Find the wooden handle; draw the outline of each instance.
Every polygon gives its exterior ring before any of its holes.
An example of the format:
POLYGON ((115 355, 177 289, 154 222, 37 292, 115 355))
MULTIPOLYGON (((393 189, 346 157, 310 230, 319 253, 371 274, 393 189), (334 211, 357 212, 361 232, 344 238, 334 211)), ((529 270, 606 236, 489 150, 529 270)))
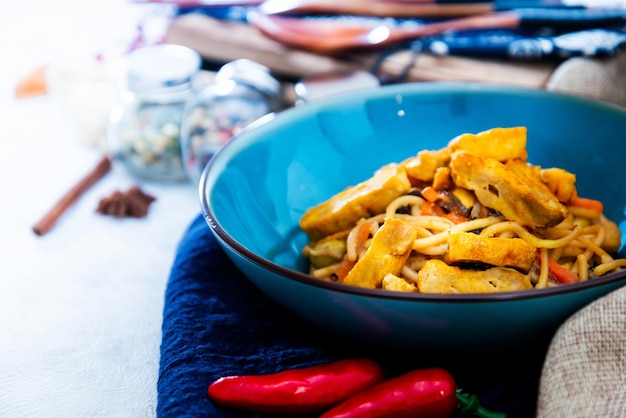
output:
POLYGON ((294 13, 344 15, 409 18, 444 17, 455 17, 489 13, 494 10, 493 2, 480 2, 438 3, 435 0, 418 0, 404 1, 372 0, 368 1, 358 0, 266 0, 260 5, 259 10, 266 14, 294 13))

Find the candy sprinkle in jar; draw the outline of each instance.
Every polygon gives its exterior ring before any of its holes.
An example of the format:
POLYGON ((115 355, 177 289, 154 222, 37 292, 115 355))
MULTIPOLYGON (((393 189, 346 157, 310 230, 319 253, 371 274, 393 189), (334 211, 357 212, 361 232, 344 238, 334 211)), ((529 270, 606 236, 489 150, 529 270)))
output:
POLYGON ((190 179, 198 182, 204 168, 212 156, 226 142, 254 121, 267 114, 281 109, 282 105, 281 87, 279 81, 272 76, 268 68, 263 65, 247 59, 241 59, 227 63, 217 71, 214 82, 207 85, 187 107, 184 113, 181 138, 185 168, 190 179))

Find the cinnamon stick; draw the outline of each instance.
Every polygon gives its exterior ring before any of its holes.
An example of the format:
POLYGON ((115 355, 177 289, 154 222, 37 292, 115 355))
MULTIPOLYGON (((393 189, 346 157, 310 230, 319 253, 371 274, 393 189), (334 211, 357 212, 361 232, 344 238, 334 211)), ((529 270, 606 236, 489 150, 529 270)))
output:
POLYGON ((71 205, 75 203, 88 189, 105 175, 111 169, 111 160, 105 156, 99 161, 95 167, 58 200, 56 204, 34 225, 32 229, 35 234, 40 236, 45 234, 54 226, 57 221, 71 205))

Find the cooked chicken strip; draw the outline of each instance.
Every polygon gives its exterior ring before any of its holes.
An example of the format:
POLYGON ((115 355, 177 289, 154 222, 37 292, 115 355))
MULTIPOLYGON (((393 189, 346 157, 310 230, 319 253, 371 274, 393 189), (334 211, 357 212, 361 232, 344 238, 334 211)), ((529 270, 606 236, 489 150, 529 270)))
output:
POLYGON ((450 157, 449 149, 445 148, 438 150, 423 150, 417 153, 417 155, 402 162, 402 164, 405 168, 409 177, 420 182, 432 182, 439 168, 445 167, 449 163, 450 157))
POLYGON ((578 194, 575 184, 576 182, 576 176, 573 174, 561 168, 546 168, 541 171, 541 178, 542 180, 553 194, 563 203, 569 202, 574 197, 578 194))
POLYGON ((387 219, 374 236, 371 244, 364 255, 348 273, 343 282, 347 284, 370 288, 379 288, 386 274, 398 275, 410 254, 414 242, 417 237, 417 230, 408 223, 395 218, 387 219))
POLYGON ((536 248, 519 238, 484 237, 473 233, 467 232, 459 232, 457 233, 451 233, 448 237, 448 252, 446 256, 446 262, 452 265, 460 263, 483 263, 500 267, 510 267, 526 274, 529 272, 536 258, 536 248))
MULTIPOLYGON (((547 188, 543 183, 532 181, 530 176, 523 175, 523 170, 519 170, 521 178, 509 168, 495 159, 476 156, 465 152, 457 152, 452 155, 450 164, 452 177, 457 186, 473 190, 482 205, 496 210, 509 219, 531 228, 557 225, 565 219, 568 214, 567 210, 547 188)), ((518 166, 512 163, 511 167, 518 168, 524 163, 520 161, 518 166)))
POLYGON ((408 192, 411 186, 404 167, 398 164, 388 164, 375 172, 374 176, 363 182, 349 188, 337 194, 328 200, 306 211, 300 220, 300 226, 309 236, 314 241, 333 233, 351 228, 360 219, 384 212, 388 204, 396 198, 408 192))
POLYGON ((418 292, 418 288, 415 284, 393 274, 389 273, 384 276, 382 283, 382 289, 385 290, 391 291, 408 293, 413 292, 418 292))
POLYGON ((504 162, 513 159, 519 159, 526 162, 527 156, 526 144, 527 142, 527 127, 511 127, 509 128, 495 128, 475 134, 467 133, 460 135, 453 139, 448 143, 448 147, 451 152, 460 151, 464 151, 479 156, 493 158, 499 161, 504 162))
POLYGON ((440 260, 432 259, 427 262, 418 274, 418 290, 423 293, 444 294, 479 293, 492 293, 532 289, 532 285, 528 277, 517 271, 509 268, 497 267, 482 271, 474 270, 463 270, 457 267, 451 266, 440 260))

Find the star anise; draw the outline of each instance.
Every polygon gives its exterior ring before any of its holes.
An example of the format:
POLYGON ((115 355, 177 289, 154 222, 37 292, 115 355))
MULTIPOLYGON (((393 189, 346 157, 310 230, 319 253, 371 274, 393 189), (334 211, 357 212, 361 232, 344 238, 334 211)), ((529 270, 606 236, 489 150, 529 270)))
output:
POLYGON ((125 192, 117 190, 110 195, 101 199, 96 210, 100 214, 112 216, 119 218, 127 217, 140 218, 147 216, 149 206, 156 198, 143 192, 138 186, 133 186, 125 192))

